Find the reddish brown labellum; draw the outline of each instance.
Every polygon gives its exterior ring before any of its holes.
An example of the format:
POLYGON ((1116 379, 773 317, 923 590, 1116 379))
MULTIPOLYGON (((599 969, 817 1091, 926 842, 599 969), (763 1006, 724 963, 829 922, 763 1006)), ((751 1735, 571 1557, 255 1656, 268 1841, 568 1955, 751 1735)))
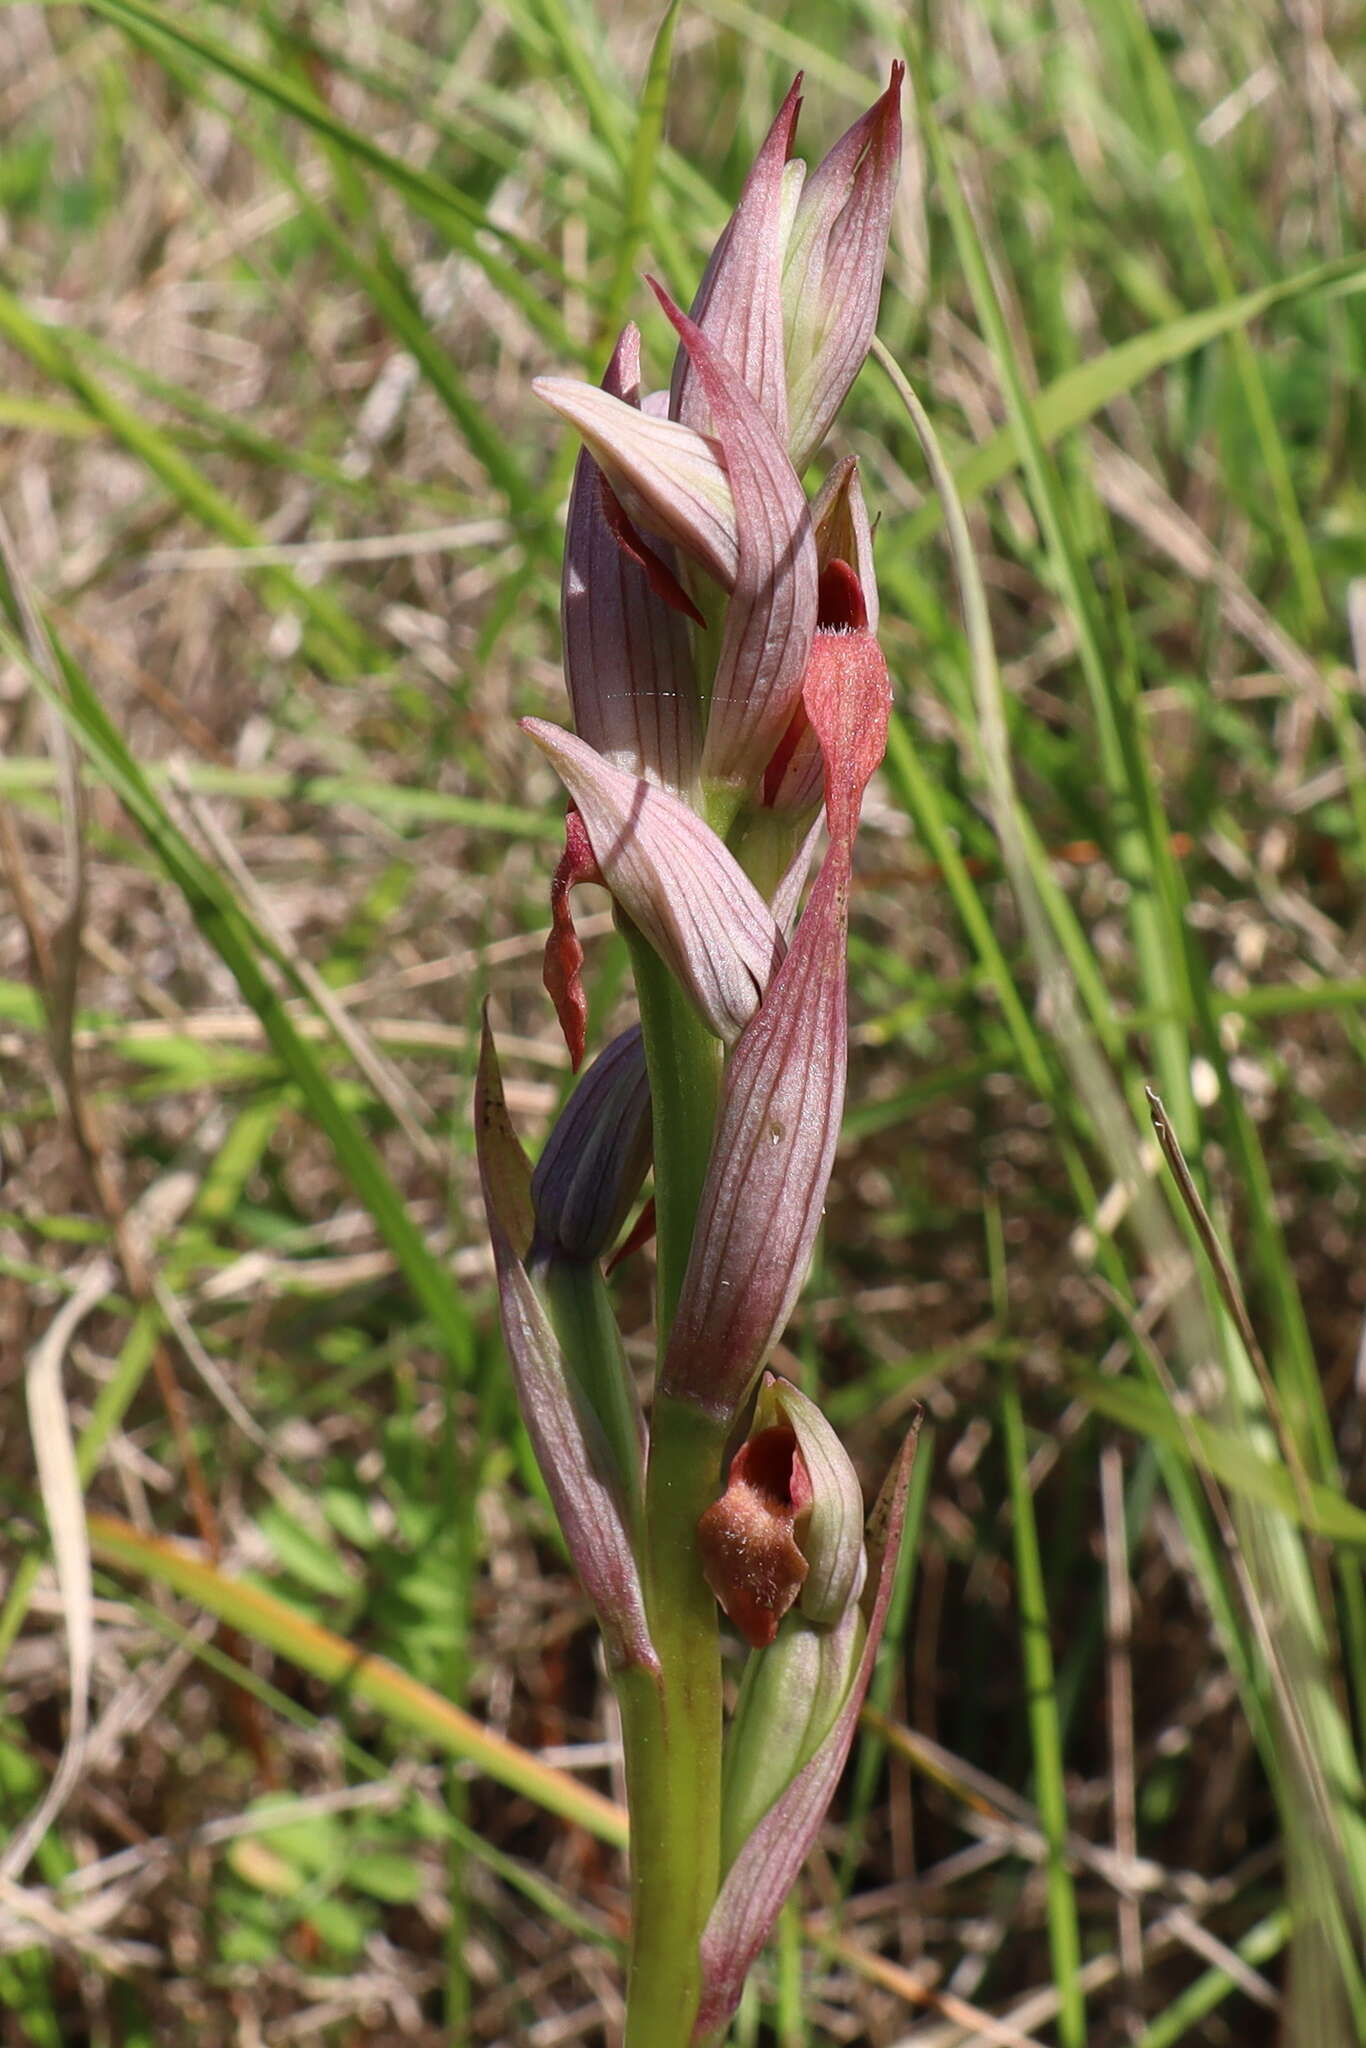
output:
POLYGON ((782 1617, 795 1603, 809 1568, 795 1537, 795 1523, 811 1507, 811 1482, 792 1427, 775 1425, 746 1440, 730 1465, 728 1489, 700 1518, 697 1538, 705 1577, 722 1608, 753 1648, 772 1644, 782 1617))

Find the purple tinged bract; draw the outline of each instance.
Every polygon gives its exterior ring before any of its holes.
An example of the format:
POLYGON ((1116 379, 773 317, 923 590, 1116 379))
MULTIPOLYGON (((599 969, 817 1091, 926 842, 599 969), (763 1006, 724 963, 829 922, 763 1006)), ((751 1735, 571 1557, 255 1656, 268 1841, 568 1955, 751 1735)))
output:
MULTIPOLYGON (((824 1203, 842 1115, 847 1054, 846 941, 853 844, 863 791, 885 748, 890 691, 885 662, 866 627, 853 622, 847 629, 817 635, 802 697, 824 757, 829 849, 786 956, 728 1062, 719 1114, 693 1242, 661 1371, 661 1384, 669 1394, 719 1418, 737 1414, 792 1310, 804 1280, 824 1203)), ((845 564, 827 571, 854 620, 863 609, 859 585, 845 564)))
POLYGON ((678 332, 708 404, 733 497, 738 555, 711 694, 701 769, 703 784, 749 791, 757 785, 799 699, 816 622, 817 602, 816 550, 806 498, 783 445, 742 376, 652 279, 655 294, 678 332))
POLYGON ((603 881, 689 993, 708 1027, 729 1045, 753 1015, 783 953, 783 937, 767 905, 717 835, 680 798, 605 762, 578 738, 540 720, 525 719, 522 726, 553 763, 581 816, 603 881))
POLYGON ((619 1479, 601 1423, 589 1406, 564 1355, 544 1303, 525 1262, 530 1250, 533 1212, 531 1171, 507 1114, 496 1050, 485 1018, 475 1102, 476 1144, 488 1225, 497 1273, 503 1334, 525 1426, 581 1582, 597 1613, 611 1665, 618 1670, 634 1666, 653 1672, 659 1668, 646 1617, 643 1594, 619 1479))
POLYGON ((736 512, 727 469, 714 442, 693 429, 581 380, 545 375, 532 380, 534 393, 576 429, 638 527, 677 545, 728 591, 734 584, 739 558, 736 512))
MULTIPOLYGON (((739 374, 782 443, 787 441, 788 419, 782 277, 790 187, 786 174, 800 106, 801 74, 797 75, 749 172, 739 202, 712 253, 689 316, 739 374)), ((678 348, 670 389, 670 417, 703 431, 711 427, 711 404, 688 348, 678 348)))
POLYGON ((841 138, 804 185, 786 247, 782 292, 785 320, 790 455, 799 472, 818 450, 867 353, 877 318, 901 148, 900 98, 905 66, 896 62, 886 92, 841 138))
POLYGON ((843 1105, 847 1028, 840 876, 828 856, 767 999, 739 1040, 726 1071, 723 1098, 693 1241, 660 1375, 663 1391, 719 1418, 736 1415, 791 1313, 807 1273, 834 1157, 843 1105))
MULTIPOLYGON (((683 794, 695 784, 701 741, 697 693, 689 631, 684 614, 653 586, 646 566, 628 552, 607 517, 607 478, 586 448, 578 458, 568 511, 562 581, 562 622, 565 671, 577 734, 607 760, 683 794)), ((625 328, 603 379, 603 390, 629 406, 639 406, 640 338, 635 326, 625 328)), ((662 570, 672 574, 671 547, 663 541, 656 544, 662 570)))

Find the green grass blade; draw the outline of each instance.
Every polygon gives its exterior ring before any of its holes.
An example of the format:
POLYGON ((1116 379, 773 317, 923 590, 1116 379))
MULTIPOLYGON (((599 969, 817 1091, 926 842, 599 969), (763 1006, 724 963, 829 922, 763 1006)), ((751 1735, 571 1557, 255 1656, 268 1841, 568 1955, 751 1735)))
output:
POLYGON ((1064 1855, 1068 1829, 1061 1731, 1050 1638, 1050 1626, 1018 1386, 1012 1372, 1005 1381, 1001 1397, 1001 1419, 1012 1512, 1023 1667, 1035 1772, 1035 1795, 1048 1850, 1046 1863, 1047 1907, 1054 1980, 1060 2000, 1058 2026, 1061 2048, 1086 2048, 1086 2023, 1081 1971, 1081 1945, 1075 1886, 1064 1855))
POLYGON ((956 244, 994 362, 1056 584, 1067 611, 1095 725, 1100 767, 1112 816, 1115 861, 1130 889, 1130 922, 1149 1005, 1157 1015, 1152 1044, 1165 1096, 1170 1090, 1172 1115, 1187 1144, 1195 1144, 1196 1129, 1186 1022, 1191 998, 1182 984, 1183 945, 1178 913, 1170 898, 1169 830, 1160 814, 1148 764, 1133 724, 1134 678, 1127 674, 1122 636, 1105 633, 1065 492, 1045 453, 1025 379, 991 274, 986 248, 933 109, 922 89, 918 97, 930 152, 937 169, 956 244))
POLYGON ((670 0, 654 41, 642 92, 629 158, 623 167, 625 204, 616 248, 606 324, 609 339, 620 326, 635 288, 635 262, 647 235, 655 208, 656 180, 666 112, 673 45, 681 0, 670 0))
POLYGON ((88 1520, 92 1548, 104 1562, 177 1591, 253 1640, 286 1657, 327 1684, 346 1690, 384 1715, 395 1726, 420 1736, 446 1755, 474 1764, 497 1782, 617 1847, 626 1843, 626 1816, 612 1802, 492 1731, 383 1658, 372 1656, 317 1624, 268 1591, 236 1581, 172 1543, 144 1535, 112 1517, 97 1515, 88 1520))
MULTIPOLYGON (((301 210, 342 268, 362 287, 378 314, 415 361, 515 517, 526 518, 538 496, 506 436, 470 392, 454 361, 427 323, 410 283, 380 235, 377 256, 367 257, 357 231, 368 241, 374 231, 371 219, 341 223, 309 193, 282 153, 258 130, 252 143, 279 183, 293 192, 301 210)), ((343 190, 359 182, 338 144, 328 146, 343 190)))
POLYGON ((273 948, 239 906, 220 874, 206 863, 182 835, 108 719, 80 668, 60 649, 67 695, 53 691, 9 632, 0 630, 0 642, 27 670, 34 684, 56 704, 77 741, 144 833, 166 873, 182 893, 202 932, 230 969, 247 1003, 256 1013, 272 1047, 335 1151, 339 1164, 370 1213, 458 1371, 466 1371, 471 1355, 471 1331, 467 1309, 441 1264, 429 1250, 383 1164, 311 1046, 296 1030, 263 965, 269 959, 301 996, 307 994, 287 957, 273 948))
MULTIPOLYGON (((1216 1967, 1205 1972, 1172 2002, 1165 2012, 1136 2037, 1132 2048, 1173 2048, 1239 1988, 1226 1970, 1216 1967)), ((1240 1960, 1258 1969, 1282 1951, 1290 1934, 1290 1914, 1280 1908, 1255 1924, 1233 1947, 1240 1960)))
MULTIPOLYGON (((1118 7, 1144 86, 1154 110, 1162 147, 1176 158, 1189 217, 1209 278, 1222 300, 1233 299, 1234 282, 1206 188, 1196 144, 1181 109, 1169 69, 1163 61, 1148 20, 1136 0, 1122 0, 1118 7)), ((1234 327, 1231 336, 1236 369, 1257 442, 1295 585, 1303 625, 1315 634, 1322 631, 1327 615, 1313 552, 1298 503, 1288 457, 1255 353, 1242 327, 1234 327)))
MULTIPOLYGON (((1062 373, 1033 397, 1030 410, 1040 442, 1047 447, 1093 418, 1116 399, 1134 391, 1151 375, 1274 310, 1330 291, 1349 292, 1366 288, 1366 257, 1355 255, 1324 262, 1289 278, 1147 330, 1062 373)), ((1021 465, 1023 455, 1015 426, 1007 425, 953 465, 954 479, 964 504, 971 504, 1021 465)), ((940 500, 931 496, 902 529, 908 549, 933 533, 944 517, 940 500)))
MULTIPOLYGON (((187 425, 164 426, 162 431, 176 447, 187 453, 227 452, 266 468, 279 469, 311 479, 353 500, 368 496, 374 483, 316 452, 275 438, 239 415, 223 411, 197 393, 131 359, 98 336, 48 322, 42 331, 182 416, 187 425)), ((0 394, 0 423, 75 440, 114 434, 108 423, 79 410, 41 401, 0 394)), ((450 505, 458 501, 450 494, 424 486, 403 492, 417 502, 450 505)))
MULTIPOLYGON (((1325 1962, 1325 2020, 1312 2034, 1317 2048, 1330 2048, 1339 2012, 1366 2013, 1366 1990, 1353 1950, 1352 1900, 1366 1900, 1362 1794, 1349 1739, 1333 1689, 1330 1649, 1295 1531, 1283 1518, 1247 1501, 1239 1530, 1219 1503, 1219 1523, 1242 1596, 1242 1612, 1231 1599, 1183 1461, 1159 1441, 1164 1473, 1182 1517, 1273 1787, 1297 1872, 1297 1898, 1315 1959, 1325 1962)), ((1151 1197, 1135 1131, 1113 1074, 1078 1013, 1074 991, 1035 880, 1009 749, 1004 703, 985 594, 961 502, 923 407, 884 351, 880 354, 915 425, 945 511, 973 654, 974 692, 994 823, 1048 1003, 1051 1029, 1118 1182, 1133 1190, 1133 1215, 1139 1242, 1152 1267, 1172 1269, 1183 1248, 1167 1212, 1151 1197)), ((1188 1372, 1222 1353, 1221 1337, 1200 1295, 1188 1288, 1176 1302, 1176 1338, 1188 1372)), ((1136 1354, 1148 1364, 1148 1339, 1135 1328, 1136 1354)), ((1248 1410, 1233 1403, 1238 1427, 1248 1428, 1248 1410)), ((1171 1382, 1154 1367, 1154 1381, 1167 1390, 1171 1382)), ((1246 1439, 1261 1452, 1260 1436, 1246 1439)))
MULTIPOLYGON (((259 544, 261 536, 251 521, 204 476, 170 437, 136 411, 125 405, 79 361, 74 344, 32 318, 16 298, 0 285, 0 332, 41 370, 67 386, 97 420, 134 455, 190 515, 234 545, 245 548, 259 544)), ((352 676, 367 657, 367 640, 334 599, 276 567, 260 572, 277 601, 303 613, 311 624, 314 649, 339 676, 352 676)))
POLYGON ((610 90, 603 72, 610 67, 610 59, 600 36, 594 38, 594 48, 588 48, 563 0, 533 0, 533 10, 548 36, 551 51, 557 53, 565 71, 574 84, 590 117, 592 128, 620 171, 625 171, 629 156, 629 116, 621 93, 610 90))
MULTIPOLYGON (((448 1807, 414 1789, 412 1796, 434 1833, 449 1836, 507 1886, 527 1899, 547 1920, 556 1922, 593 1946, 619 1955, 622 1945, 540 1873, 502 1851, 456 1818, 448 1807)), ((269 1714, 315 1738, 324 1726, 320 1718, 204 1635, 180 1627, 172 1616, 148 1600, 132 1597, 130 1602, 142 1623, 186 1651, 228 1684, 250 1694, 269 1714)), ((338 1744, 349 1768, 362 1779, 376 1784, 387 1776, 387 1764, 343 1733, 338 1744)), ((261 1806, 242 1817, 264 1830, 288 1824, 289 1803, 261 1806)), ((119 1584, 121 1596, 128 1598, 125 1586, 110 1576, 109 1585, 119 1584)))
MULTIPOLYGON (((342 803, 357 805, 398 830, 424 825, 460 825, 486 833, 559 845, 563 836, 563 822, 550 815, 454 793, 380 782, 348 774, 296 774, 271 769, 243 769, 212 763, 187 763, 183 771, 185 783, 197 794, 229 797, 238 802, 274 803, 288 800, 325 809, 342 803)), ((14 757, 0 761, 0 794, 15 800, 55 791, 58 773, 50 759, 14 757)), ((139 772, 154 789, 168 780, 164 763, 139 765, 139 772)))
POLYGON ((378 174, 485 272, 491 284, 517 308, 560 356, 577 360, 582 356, 550 301, 516 269, 486 245, 491 238, 558 283, 557 273, 544 251, 499 227, 455 186, 427 171, 417 170, 335 116, 307 87, 239 51, 226 42, 142 0, 91 0, 92 9, 158 55, 168 48, 184 51, 296 118, 378 174))
POLYGON ((1287 1520, 1325 1539, 1358 1547, 1366 1546, 1366 1513, 1328 1485, 1309 1480, 1302 1496, 1293 1476, 1283 1464, 1271 1462, 1243 1439, 1197 1415, 1178 1415, 1159 1392, 1131 1381, 1081 1373, 1068 1380, 1071 1388, 1093 1408, 1145 1440, 1156 1439, 1186 1458, 1194 1458, 1231 1490, 1272 1509, 1287 1520))
POLYGON ((1106 635, 1063 490, 1045 452, 977 229, 931 107, 923 105, 926 132, 975 302, 992 349, 1050 560, 1077 639, 1078 656, 1096 725, 1100 760, 1113 814, 1116 864, 1130 887, 1129 918, 1147 1005, 1154 1016, 1153 1054, 1164 1092, 1171 1089, 1173 1121, 1187 1148, 1197 1149, 1199 1125, 1190 1076, 1192 1028, 1199 1028, 1203 1050, 1219 1074, 1244 1181, 1252 1195, 1254 1229, 1279 1321, 1278 1379, 1303 1451, 1325 1472, 1332 1471, 1331 1433, 1302 1308, 1281 1233, 1260 1146, 1231 1079, 1210 1006, 1205 971, 1184 917, 1185 891, 1171 856, 1169 825, 1162 814, 1152 770, 1136 721, 1134 679, 1126 671, 1123 629, 1106 635))

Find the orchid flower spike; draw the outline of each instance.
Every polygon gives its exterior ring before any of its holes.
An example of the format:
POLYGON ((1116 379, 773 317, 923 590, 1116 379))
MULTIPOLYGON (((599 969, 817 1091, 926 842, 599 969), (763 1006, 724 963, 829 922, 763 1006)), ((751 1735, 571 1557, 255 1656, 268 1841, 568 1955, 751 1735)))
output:
POLYGON ((572 728, 531 717, 522 728, 564 785, 566 816, 543 971, 576 1073, 588 1055, 589 1012, 572 906, 581 885, 607 889, 642 987, 641 1028, 621 1033, 580 1075, 533 1171, 512 1129, 487 1033, 476 1095, 479 1161, 511 1367, 526 1428, 584 1589, 596 1607, 622 1711, 632 1821, 646 1814, 649 1853, 632 1859, 639 1942, 632 1955, 630 2039, 644 1954, 677 1968, 639 2037, 711 2043, 736 2007, 744 1980, 815 1837, 847 1756, 887 1611, 911 1468, 909 1439, 866 1527, 858 1475, 819 1406, 766 1368, 804 1282, 832 1171, 847 1078, 847 929, 861 803, 886 746, 891 684, 881 650, 872 529, 855 460, 840 458, 811 502, 803 480, 867 354, 878 310, 901 143, 901 63, 884 90, 811 172, 795 154, 801 77, 779 107, 688 310, 649 280, 677 342, 668 388, 646 388, 639 331, 624 328, 599 385, 548 375, 533 388, 582 439, 569 505, 560 612, 572 728), (649 1435, 607 1287, 614 1247, 638 1245, 654 1223, 653 1195, 637 1208, 651 1169, 659 1194, 661 1324, 649 1435), (709 1587, 750 1650, 723 1752, 720 1666, 709 1587), (672 1829, 670 1772, 692 1786, 690 1818, 672 1829))

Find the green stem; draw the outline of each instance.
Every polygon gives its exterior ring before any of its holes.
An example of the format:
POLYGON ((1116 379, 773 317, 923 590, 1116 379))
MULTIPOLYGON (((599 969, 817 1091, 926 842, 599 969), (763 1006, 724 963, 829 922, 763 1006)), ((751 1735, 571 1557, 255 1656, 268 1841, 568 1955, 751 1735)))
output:
MULTIPOLYGON (((625 2048, 687 2048, 701 1990, 700 1939, 719 1885, 722 1706, 717 1607, 700 1571, 695 1536, 697 1519, 718 1492, 725 1428, 686 1405, 655 1398, 646 1486, 644 1569, 651 1634, 661 1663, 658 1676, 628 1672, 619 1683, 631 1819, 633 1920, 625 2048)), ((662 1355, 686 1266, 711 1145, 721 1074, 721 1050, 640 934, 626 928, 639 999, 652 1094, 658 1267, 658 1335, 662 1355)))
POLYGON ((636 984, 652 1098, 658 1302, 656 1316, 660 1356, 666 1342, 691 1247, 694 1225, 709 1158, 721 1077, 721 1048, 643 936, 623 918, 621 922, 636 984))
POLYGON ((550 1257, 530 1265, 533 1281, 548 1309, 564 1355, 578 1379, 586 1407, 599 1419, 623 1490, 634 1540, 638 1542, 643 1490, 639 1408, 606 1282, 597 1261, 550 1257))
POLYGON ((651 1630, 662 1668, 657 1682, 628 1676, 621 1687, 632 1845, 632 1943, 627 1996, 626 2048, 683 2048, 690 2040, 701 1987, 699 1943, 720 1882, 721 1692, 717 1607, 698 1566, 694 1532, 700 1511, 716 1496, 723 1433, 714 1420, 673 1402, 657 1401, 647 1488, 647 1583, 651 1630))

